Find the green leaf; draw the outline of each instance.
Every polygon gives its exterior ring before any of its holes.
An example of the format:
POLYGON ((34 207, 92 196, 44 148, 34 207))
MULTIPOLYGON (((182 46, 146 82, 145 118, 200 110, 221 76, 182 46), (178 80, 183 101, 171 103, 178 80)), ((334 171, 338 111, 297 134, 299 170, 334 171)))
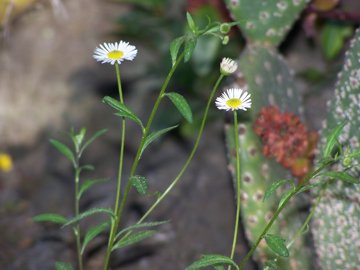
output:
POLYGON ((345 39, 351 35, 353 31, 352 32, 352 27, 348 25, 344 25, 336 23, 330 22, 331 23, 326 23, 321 32, 320 37, 320 41, 325 57, 329 60, 334 59, 340 52, 344 45, 345 39))
POLYGON ((147 193, 148 189, 148 182, 146 178, 146 177, 141 176, 137 175, 130 178, 131 183, 140 194, 145 195, 147 193))
POLYGON ((178 125, 174 126, 157 131, 149 134, 146 138, 142 147, 140 156, 141 156, 143 152, 149 144, 150 144, 164 134, 178 127, 178 125))
POLYGON ((70 150, 71 149, 62 143, 56 140, 51 139, 50 142, 56 149, 66 157, 74 164, 75 164, 75 158, 73 152, 70 150))
POLYGON ((112 250, 113 250, 125 247, 139 242, 143 240, 151 237, 156 234, 156 231, 140 231, 142 232, 137 232, 129 235, 121 239, 114 245, 112 250))
POLYGON ((189 61, 196 46, 197 40, 195 37, 191 37, 185 41, 184 54, 184 62, 188 62, 189 61))
POLYGON ((283 180, 279 180, 273 183, 269 186, 265 192, 263 199, 263 201, 267 200, 277 189, 287 183, 291 182, 291 180, 285 179, 283 180))
POLYGON ((71 225, 79 222, 83 219, 92 215, 100 213, 107 214, 113 217, 114 215, 112 209, 108 208, 92 208, 69 220, 68 221, 68 222, 63 225, 63 227, 71 225))
POLYGON ((104 231, 109 227, 109 222, 107 221, 89 229, 85 235, 83 243, 81 249, 81 254, 83 254, 88 243, 97 236, 104 231))
POLYGON ((32 220, 36 222, 50 222, 58 224, 64 224, 68 221, 64 216, 57 214, 49 213, 45 213, 47 214, 41 214, 33 217, 32 220))
POLYGON ((344 172, 336 172, 333 171, 329 172, 325 172, 320 174, 320 175, 325 176, 332 178, 336 180, 340 180, 351 184, 359 184, 360 182, 360 180, 344 172))
POLYGON ((325 146, 323 152, 323 158, 331 157, 332 152, 334 148, 338 141, 338 137, 339 137, 343 129, 346 124, 346 122, 343 122, 335 127, 330 133, 327 137, 325 146))
POLYGON ((282 196, 279 203, 278 208, 280 208, 287 199, 292 196, 294 191, 294 186, 293 188, 285 192, 282 196))
POLYGON ((63 262, 56 262, 55 265, 55 269, 58 270, 72 270, 74 269, 71 264, 63 262))
POLYGON ((186 270, 195 270, 210 266, 223 265, 231 265, 235 267, 236 269, 240 269, 239 268, 235 262, 228 257, 227 256, 219 255, 215 255, 217 254, 213 255, 203 255, 202 258, 192 264, 185 269, 186 270))
POLYGON ((103 135, 103 134, 107 132, 107 129, 102 129, 98 131, 90 138, 90 139, 85 142, 85 143, 82 147, 80 151, 80 153, 81 153, 91 144, 99 137, 103 135))
POLYGON ((119 101, 111 97, 107 96, 103 98, 103 102, 107 104, 112 107, 118 111, 115 115, 122 117, 128 118, 136 123, 143 129, 144 129, 144 127, 140 119, 127 107, 119 101))
POLYGON ((287 257, 289 256, 289 252, 285 244, 285 240, 279 236, 271 234, 268 234, 264 236, 264 237, 267 244, 272 251, 278 255, 283 257, 287 257))
POLYGON ((170 92, 170 93, 165 94, 172 102, 184 118, 190 123, 192 123, 193 119, 191 108, 186 100, 183 96, 179 94, 174 92, 170 92))
POLYGON ((297 194, 304 192, 319 186, 321 186, 325 183, 316 183, 314 184, 309 184, 302 187, 298 190, 297 194))
POLYGON ((127 227, 123 229, 116 235, 115 239, 117 239, 123 234, 129 231, 130 231, 142 228, 146 228, 158 226, 164 224, 168 222, 169 221, 160 221, 156 222, 147 222, 138 224, 134 224, 127 227))
POLYGON ((195 23, 190 13, 188 12, 187 11, 186 16, 188 25, 190 29, 193 33, 196 33, 197 32, 197 28, 195 23))
POLYGON ((81 184, 77 198, 79 200, 85 191, 92 187, 93 186, 102 183, 109 180, 107 178, 103 178, 101 179, 89 179, 85 181, 81 184))
POLYGON ((80 166, 80 171, 85 170, 93 171, 95 168, 93 165, 88 165, 90 164, 86 165, 80 166))
POLYGON ((74 134, 72 131, 71 136, 71 137, 76 148, 76 149, 80 149, 80 145, 81 146, 86 134, 86 129, 84 128, 82 128, 78 134, 74 134))
POLYGON ((176 62, 178 53, 182 44, 183 44, 184 40, 185 40, 183 36, 181 37, 179 37, 172 41, 170 45, 170 53, 172 61, 172 66, 174 66, 176 62))

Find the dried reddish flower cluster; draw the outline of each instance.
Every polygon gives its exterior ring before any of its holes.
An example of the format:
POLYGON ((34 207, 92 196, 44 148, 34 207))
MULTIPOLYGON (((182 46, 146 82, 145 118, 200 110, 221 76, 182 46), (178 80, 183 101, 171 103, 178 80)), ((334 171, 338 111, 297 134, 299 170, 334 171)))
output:
POLYGON ((260 112, 254 124, 254 131, 260 137, 263 144, 263 154, 267 157, 275 158, 278 163, 291 170, 292 174, 297 177, 301 178, 307 174, 310 171, 313 159, 318 136, 316 132, 309 132, 306 127, 297 116, 292 113, 285 112, 283 113, 275 106, 270 106, 268 107, 264 107, 260 112))

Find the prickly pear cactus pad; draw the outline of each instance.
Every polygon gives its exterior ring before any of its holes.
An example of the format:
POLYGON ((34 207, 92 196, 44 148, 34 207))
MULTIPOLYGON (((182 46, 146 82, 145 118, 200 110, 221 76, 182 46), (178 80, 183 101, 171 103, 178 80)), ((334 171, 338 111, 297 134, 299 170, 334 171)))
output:
MULTIPOLYGON (((316 210, 313 219, 312 230, 316 251, 321 269, 326 270, 340 269, 343 270, 358 270, 360 266, 360 185, 347 184, 341 181, 334 181, 329 185, 316 210)), ((346 55, 343 69, 339 75, 334 97, 328 105, 328 114, 323 131, 323 139, 329 131, 343 121, 347 121, 348 124, 344 127, 342 134, 339 139, 340 143, 346 148, 353 150, 360 148, 360 30, 358 29, 352 42, 349 50, 346 55)), ((360 178, 360 173, 359 166, 356 168, 351 169, 350 173, 356 178, 360 178)), ((352 160, 353 165, 359 165, 359 160, 352 160)))
MULTIPOLYGON (((291 178, 290 173, 280 165, 273 160, 268 159, 262 155, 262 146, 259 138, 255 133, 253 129, 254 122, 261 109, 270 105, 277 106, 282 111, 292 112, 297 115, 301 115, 300 99, 294 86, 293 76, 285 62, 277 52, 264 48, 253 46, 247 48, 240 58, 240 70, 237 87, 246 87, 252 97, 252 107, 247 114, 247 119, 243 120, 239 127, 239 141, 240 149, 235 149, 233 125, 226 125, 226 138, 229 156, 230 170, 234 176, 235 161, 235 151, 240 151, 241 165, 241 194, 242 220, 247 238, 251 244, 255 241, 271 218, 279 203, 279 194, 270 198, 265 203, 263 199, 264 193, 270 184, 277 180, 291 178)), ((295 231, 302 225, 302 214, 297 210, 303 206, 302 200, 291 200, 290 203, 280 216, 277 222, 272 225, 271 233, 283 236, 284 238, 291 239, 295 231)), ((278 269, 305 269, 310 269, 309 256, 304 244, 304 239, 298 239, 291 248, 289 259, 277 259, 278 269)), ((276 256, 267 247, 265 242, 261 242, 253 258, 262 265, 276 256)))
POLYGON ((289 68, 284 60, 276 51, 256 46, 249 46, 242 55, 239 65, 243 76, 248 86, 248 91, 251 93, 253 104, 250 111, 253 120, 259 112, 264 106, 275 105, 283 112, 291 112, 301 117, 303 110, 301 103, 301 99, 295 88, 293 76, 293 72, 289 68))
POLYGON ((299 15, 306 5, 309 0, 225 0, 227 6, 234 20, 240 23, 241 30, 248 41, 255 43, 270 44, 274 46, 278 45, 284 38, 299 15))
MULTIPOLYGON (((279 200, 279 196, 273 196, 264 202, 263 197, 267 188, 274 180, 281 179, 285 179, 285 176, 289 177, 289 174, 278 164, 264 157, 261 153, 261 144, 258 138, 252 129, 252 123, 244 123, 239 126, 239 141, 241 165, 241 196, 240 194, 242 222, 244 226, 246 236, 250 243, 253 243, 261 233, 265 226, 270 220, 277 207, 279 200)), ((279 216, 278 221, 274 223, 269 233, 283 236, 285 238, 291 238, 294 234, 295 230, 301 226, 302 216, 297 209, 302 207, 301 202, 296 200, 292 200, 285 211, 279 216)), ((277 268, 270 268, 281 270, 285 269, 289 270, 291 269, 295 270, 300 269, 304 270, 309 269, 309 256, 307 248, 305 248, 304 239, 298 239, 291 248, 289 258, 277 258, 277 268)), ((235 170, 236 158, 233 126, 225 125, 226 137, 230 163, 229 168, 235 180, 235 170)), ((253 258, 257 262, 264 266, 266 262, 272 260, 276 257, 273 252, 269 249, 263 240, 258 247, 253 258)))

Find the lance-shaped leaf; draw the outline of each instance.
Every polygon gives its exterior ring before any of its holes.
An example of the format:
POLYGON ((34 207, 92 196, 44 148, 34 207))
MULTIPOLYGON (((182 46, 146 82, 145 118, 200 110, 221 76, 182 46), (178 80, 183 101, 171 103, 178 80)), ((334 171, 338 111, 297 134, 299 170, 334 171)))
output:
POLYGON ((344 172, 337 172, 332 171, 328 172, 325 172, 319 175, 321 175, 326 176, 332 178, 336 180, 340 180, 351 184, 359 184, 360 182, 360 180, 344 172))
POLYGON ((51 139, 50 142, 56 149, 66 157, 74 164, 75 164, 75 158, 73 152, 70 150, 71 149, 62 143, 56 140, 51 139))
POLYGON ((338 142, 338 139, 341 133, 341 132, 346 124, 346 122, 343 122, 335 127, 330 133, 327 137, 325 146, 323 150, 323 158, 325 158, 330 157, 333 150, 335 146, 338 142))
POLYGON ((171 93, 167 93, 166 95, 172 102, 184 118, 190 123, 192 123, 193 119, 191 108, 186 100, 183 96, 179 94, 174 92, 169 92, 171 93))
POLYGON ((263 201, 267 200, 278 188, 287 183, 291 182, 291 180, 285 179, 283 180, 279 180, 273 183, 269 186, 265 192, 263 199, 263 201))
POLYGON ((140 156, 141 156, 143 152, 149 144, 150 144, 164 134, 176 128, 177 128, 178 125, 177 125, 175 126, 174 126, 157 131, 149 134, 146 138, 142 147, 140 156))
POLYGON ((170 53, 172 61, 172 66, 174 66, 176 62, 178 54, 182 44, 184 43, 185 39, 183 36, 181 36, 172 41, 170 45, 170 53))
POLYGON ((122 235, 127 232, 130 231, 143 228, 148 228, 158 226, 166 223, 169 221, 159 221, 157 222, 147 222, 138 224, 134 224, 127 227, 123 229, 116 235, 115 239, 117 239, 122 235))
POLYGON ((193 33, 196 33, 197 32, 197 28, 195 23, 190 13, 188 12, 186 13, 187 21, 188 25, 190 29, 193 33))
POLYGON ((63 227, 71 225, 79 222, 83 219, 87 217, 91 216, 95 214, 101 214, 99 213, 111 215, 109 216, 113 217, 114 215, 112 209, 108 208, 92 208, 69 220, 68 221, 68 222, 63 225, 63 227))
POLYGON ((101 179, 89 179, 85 181, 81 184, 80 189, 78 194, 77 199, 80 199, 84 192, 86 191, 93 186, 98 184, 103 183, 108 180, 107 178, 103 178, 101 179))
POLYGON ((187 38, 185 42, 184 53, 184 62, 188 62, 190 59, 196 46, 197 40, 197 38, 192 36, 188 38, 187 38))
POLYGON ((112 250, 113 250, 125 247, 139 242, 143 240, 151 237, 156 234, 156 231, 141 231, 129 235, 119 240, 114 246, 112 250))
POLYGON ((104 231, 109 227, 109 222, 107 221, 89 229, 85 235, 83 243, 81 249, 81 254, 83 254, 88 243, 97 236, 104 231))
POLYGON ((64 224, 68 221, 64 216, 57 214, 49 213, 45 213, 47 214, 41 214, 36 216, 31 219, 36 222, 50 222, 58 224, 64 224))
POLYGON ((90 144, 91 144, 99 137, 103 135, 103 134, 107 132, 107 129, 102 129, 98 131, 85 142, 80 151, 81 154, 90 144))
POLYGON ((266 242, 270 249, 278 255, 283 257, 287 257, 289 256, 289 252, 285 244, 285 240, 279 236, 271 234, 268 234, 264 236, 266 242))
POLYGON ((204 268, 209 266, 224 265, 231 265, 235 267, 236 269, 240 269, 239 268, 235 262, 228 257, 227 256, 219 255, 215 255, 203 255, 202 258, 192 264, 185 269, 186 270, 195 270, 204 268))
POLYGON ((117 110, 117 114, 116 112, 115 115, 122 117, 128 118, 136 123, 143 129, 144 129, 144 127, 140 119, 127 107, 119 101, 111 97, 107 96, 103 98, 103 102, 107 104, 117 110))

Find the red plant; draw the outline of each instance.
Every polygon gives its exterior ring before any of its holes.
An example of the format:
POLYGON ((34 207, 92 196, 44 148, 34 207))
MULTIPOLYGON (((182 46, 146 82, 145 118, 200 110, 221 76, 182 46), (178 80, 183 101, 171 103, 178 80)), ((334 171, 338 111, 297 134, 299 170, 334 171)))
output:
POLYGON ((286 168, 290 169, 293 175, 300 178, 304 177, 309 172, 311 168, 318 136, 316 132, 309 132, 306 127, 295 114, 287 112, 282 113, 276 106, 271 106, 267 107, 264 107, 260 112, 254 124, 254 131, 260 137, 263 144, 263 154, 267 157, 275 158, 275 160, 286 168))

